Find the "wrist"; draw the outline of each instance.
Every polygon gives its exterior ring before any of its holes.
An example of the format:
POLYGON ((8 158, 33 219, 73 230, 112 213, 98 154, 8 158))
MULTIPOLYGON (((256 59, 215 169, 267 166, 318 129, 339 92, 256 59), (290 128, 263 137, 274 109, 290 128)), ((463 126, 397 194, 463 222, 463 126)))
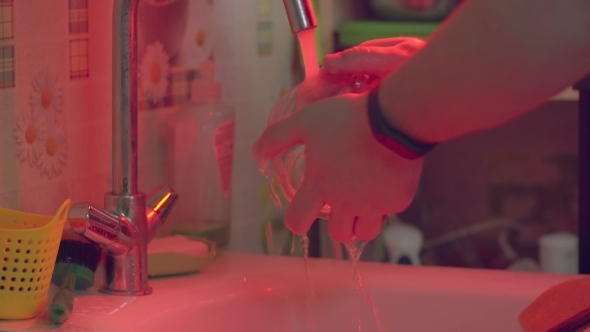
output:
POLYGON ((406 159, 413 160, 417 159, 423 156, 436 146, 436 143, 426 142, 416 139, 413 135, 409 134, 390 120, 386 115, 383 108, 381 107, 379 86, 369 92, 366 99, 367 113, 372 132, 375 139, 390 150, 406 159))

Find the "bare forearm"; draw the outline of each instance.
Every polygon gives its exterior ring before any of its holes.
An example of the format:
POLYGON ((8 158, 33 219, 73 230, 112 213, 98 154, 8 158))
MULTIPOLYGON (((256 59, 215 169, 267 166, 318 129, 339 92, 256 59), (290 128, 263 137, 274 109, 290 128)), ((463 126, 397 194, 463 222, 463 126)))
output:
POLYGON ((427 142, 440 142, 473 132, 498 126, 531 110, 590 72, 590 0, 472 0, 467 3, 429 40, 429 44, 383 82, 379 95, 381 104, 389 121, 412 137, 427 142))

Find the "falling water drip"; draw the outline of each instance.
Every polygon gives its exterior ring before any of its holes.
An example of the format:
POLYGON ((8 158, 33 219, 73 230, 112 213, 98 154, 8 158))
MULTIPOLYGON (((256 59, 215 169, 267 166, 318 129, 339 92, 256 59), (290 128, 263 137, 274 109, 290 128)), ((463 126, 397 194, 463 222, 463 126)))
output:
MULTIPOLYGON (((317 326, 315 316, 313 316, 317 313, 313 310, 313 306, 316 300, 315 290, 311 282, 308 263, 309 247, 309 238, 304 234, 299 236, 301 248, 302 248, 302 254, 304 262, 305 272, 306 276, 307 288, 305 300, 306 318, 306 326, 308 331, 317 331, 317 326)), ((294 247, 294 241, 293 243, 293 249, 294 247)), ((295 236, 292 238, 295 239, 295 236)))
MULTIPOLYGON (((351 259, 353 267, 353 279, 357 286, 358 293, 362 302, 363 298, 368 305, 373 314, 378 331, 383 332, 380 316, 378 310, 375 305, 372 295, 364 288, 361 276, 358 270, 358 262, 365 247, 368 242, 366 241, 359 241, 349 244, 344 244, 351 259)), ((360 307, 359 303, 355 301, 354 310, 352 317, 352 324, 357 325, 358 331, 362 331, 362 324, 360 312, 360 307)))
POLYGON ((290 254, 293 256, 295 252, 296 247, 295 243, 295 239, 296 237, 297 236, 293 235, 292 240, 290 254))
POLYGON ((305 234, 300 236, 300 243, 302 248, 304 261, 306 277, 308 286, 308 290, 312 297, 312 299, 315 299, 315 294, 314 289, 311 282, 309 271, 308 261, 309 249, 309 238, 305 234))
POLYGON ((272 255, 274 250, 273 248, 272 229, 272 221, 268 221, 265 225, 265 230, 267 253, 271 255, 272 255))

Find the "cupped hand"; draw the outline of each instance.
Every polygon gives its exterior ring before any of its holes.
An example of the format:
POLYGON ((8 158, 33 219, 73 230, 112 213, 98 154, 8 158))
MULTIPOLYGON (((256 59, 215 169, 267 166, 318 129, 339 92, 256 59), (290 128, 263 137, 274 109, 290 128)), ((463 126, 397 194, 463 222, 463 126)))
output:
POLYGON ((254 155, 260 160, 267 160, 298 144, 305 144, 306 169, 304 179, 287 210, 285 217, 286 226, 296 234, 306 234, 321 208, 326 204, 330 205, 329 231, 332 238, 338 241, 349 243, 355 239, 371 240, 379 234, 386 216, 404 210, 410 203, 416 191, 423 164, 422 160, 409 161, 399 156, 378 143, 372 135, 366 110, 366 95, 348 94, 326 99, 309 105, 285 119, 267 128, 253 148, 254 155))

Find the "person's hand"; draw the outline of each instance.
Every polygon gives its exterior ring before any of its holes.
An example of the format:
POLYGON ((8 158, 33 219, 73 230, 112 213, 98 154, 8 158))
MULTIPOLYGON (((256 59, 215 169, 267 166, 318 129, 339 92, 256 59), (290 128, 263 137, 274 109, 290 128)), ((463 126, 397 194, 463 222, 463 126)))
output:
POLYGON ((306 166, 304 180, 287 210, 285 217, 286 226, 295 234, 303 234, 307 232, 325 203, 330 206, 329 227, 330 235, 335 240, 350 243, 355 237, 364 240, 371 240, 378 235, 387 215, 402 211, 409 205, 415 193, 423 164, 422 160, 409 161, 399 156, 377 142, 372 134, 366 110, 366 95, 347 94, 323 100, 305 107, 286 119, 267 128, 252 150, 259 160, 266 160, 300 143, 305 144, 306 166))
POLYGON ((338 53, 327 55, 323 61, 323 66, 318 73, 319 77, 314 77, 306 80, 297 86, 297 104, 299 108, 314 102, 333 96, 341 92, 343 87, 350 84, 353 75, 364 74, 369 76, 367 82, 368 88, 373 87, 402 64, 425 45, 424 41, 416 38, 404 37, 391 38, 371 40, 338 53))
MULTIPOLYGON (((371 240, 378 235, 387 215, 402 211, 410 204, 416 191, 423 164, 422 160, 408 161, 389 150, 376 141, 371 132, 366 108, 367 100, 366 95, 348 94, 322 100, 304 107, 289 117, 268 127, 253 147, 254 154, 260 160, 268 160, 300 143, 306 145, 306 167, 304 180, 287 210, 284 223, 294 234, 303 234, 307 232, 325 203, 330 206, 329 231, 332 238, 349 244, 353 239, 371 240)), ((360 46, 325 58, 323 70, 334 75, 363 73, 382 78, 399 66, 424 44, 421 40, 410 38, 393 38, 364 43, 360 46)))
POLYGON ((381 79, 388 75, 404 63, 408 59, 425 45, 424 41, 416 38, 402 37, 391 38, 371 40, 338 53, 331 54, 326 56, 323 61, 323 66, 321 71, 329 75, 368 74, 381 79))

